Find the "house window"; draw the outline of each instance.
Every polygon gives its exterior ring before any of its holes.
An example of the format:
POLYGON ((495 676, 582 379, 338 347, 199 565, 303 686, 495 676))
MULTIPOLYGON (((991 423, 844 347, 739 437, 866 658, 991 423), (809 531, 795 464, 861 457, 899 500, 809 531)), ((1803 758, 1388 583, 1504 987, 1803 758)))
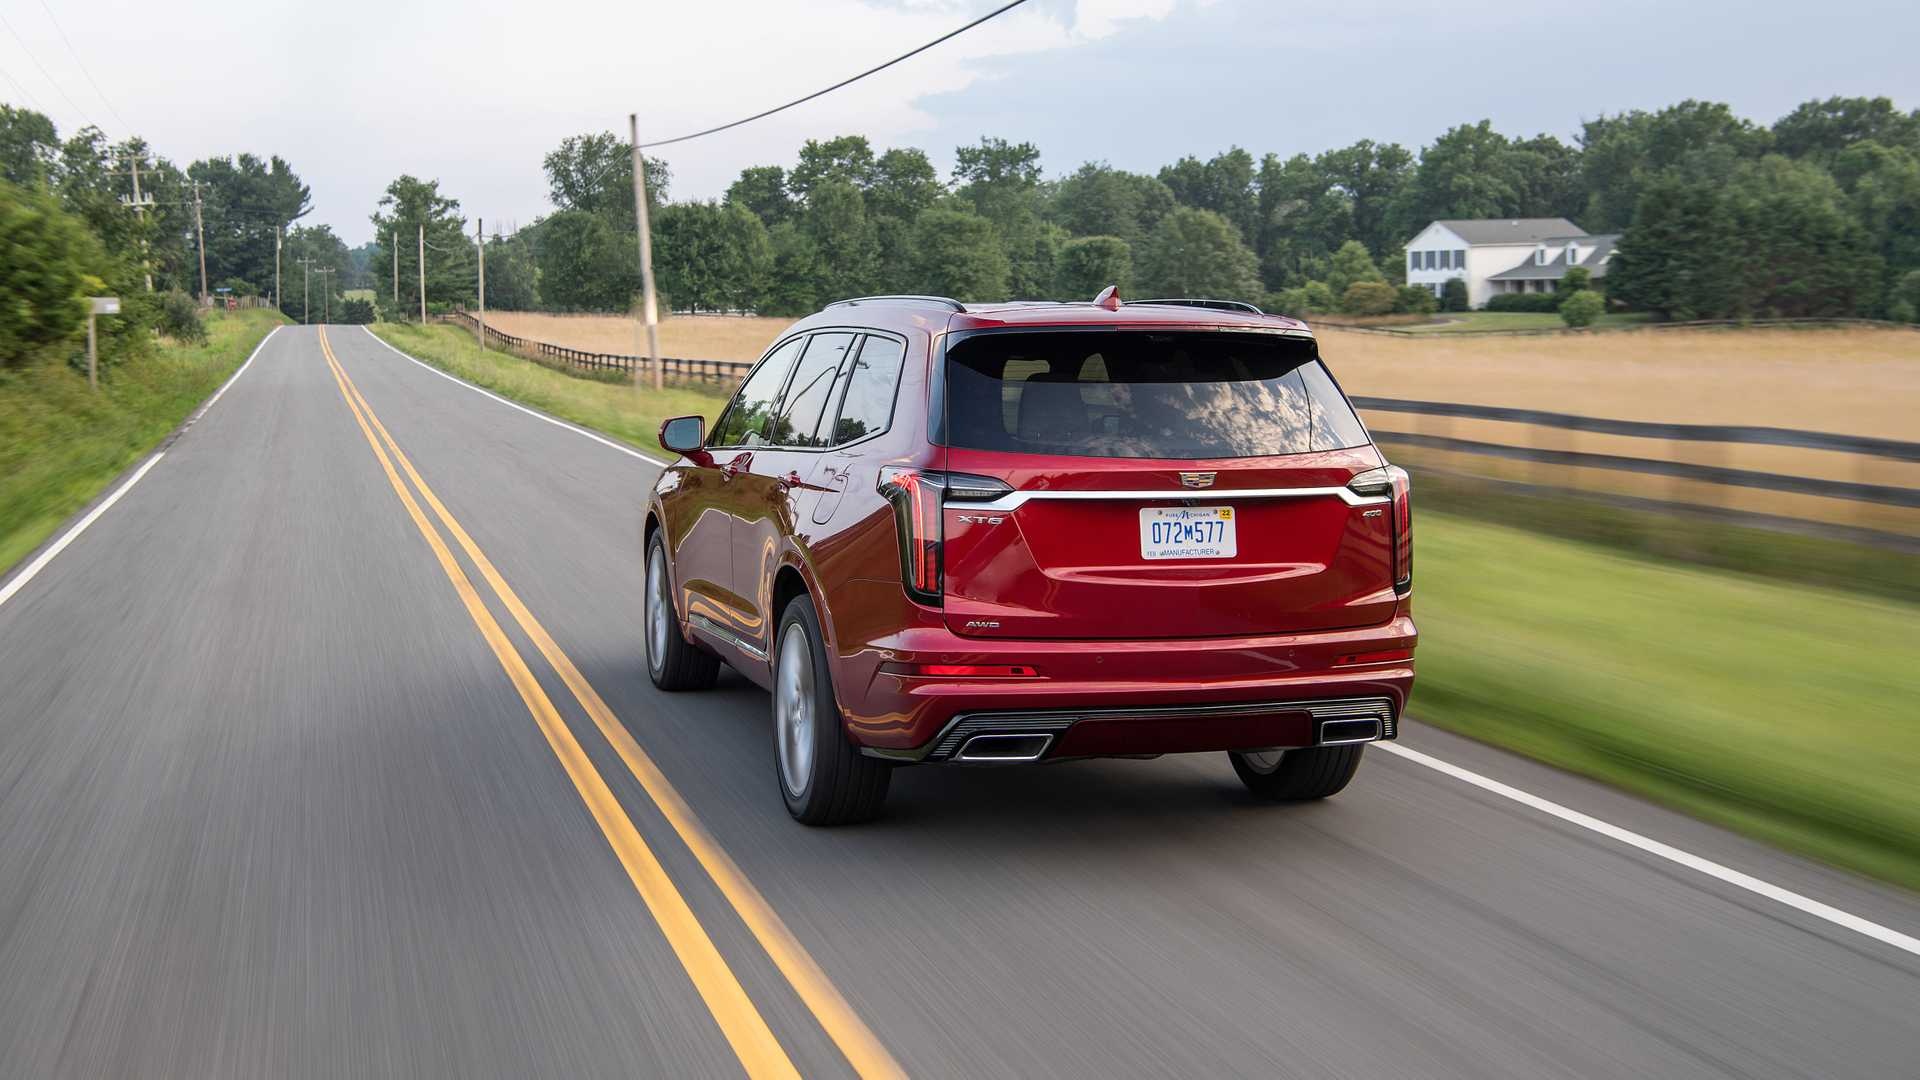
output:
POLYGON ((1451 251, 1442 251, 1438 253, 1439 255, 1439 269, 1446 270, 1451 268, 1451 251))
POLYGON ((1542 266, 1546 265, 1548 261, 1547 254, 1547 249, 1543 245, 1536 247, 1535 260, 1536 266, 1542 266))
POLYGON ((1464 270, 1466 267, 1466 258, 1467 252, 1463 249, 1458 249, 1454 251, 1454 268, 1464 270))
POLYGON ((1409 271, 1418 271, 1421 267, 1421 254, 1411 250, 1408 254, 1409 266, 1409 271))
POLYGON ((1430 270, 1438 268, 1438 252, 1430 251, 1425 254, 1425 268, 1430 270))
POLYGON ((1566 265, 1570 268, 1577 265, 1579 261, 1579 250, 1576 244, 1569 243, 1566 250, 1566 265))

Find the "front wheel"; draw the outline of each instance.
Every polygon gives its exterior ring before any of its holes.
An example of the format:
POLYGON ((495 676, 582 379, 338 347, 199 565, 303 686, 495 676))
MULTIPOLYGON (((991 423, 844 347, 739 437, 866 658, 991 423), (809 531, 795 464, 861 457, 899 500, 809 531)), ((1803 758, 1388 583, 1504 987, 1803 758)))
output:
POLYGON ((650 678, 657 688, 668 691, 707 689, 715 683, 720 662, 718 658, 692 645, 681 632, 672 594, 671 574, 661 533, 656 531, 647 545, 645 610, 644 614, 646 655, 650 678))
POLYGON ((1325 798, 1341 791, 1355 774, 1364 750, 1363 744, 1230 753, 1229 757, 1236 773, 1249 790, 1260 797, 1275 801, 1301 801, 1325 798))
POLYGON ((885 798, 891 771, 886 763, 862 756, 845 735, 834 696, 826 648, 815 607, 805 594, 791 600, 782 617, 776 644, 773 695, 776 778, 790 815, 807 825, 840 825, 865 820, 877 815, 885 798))

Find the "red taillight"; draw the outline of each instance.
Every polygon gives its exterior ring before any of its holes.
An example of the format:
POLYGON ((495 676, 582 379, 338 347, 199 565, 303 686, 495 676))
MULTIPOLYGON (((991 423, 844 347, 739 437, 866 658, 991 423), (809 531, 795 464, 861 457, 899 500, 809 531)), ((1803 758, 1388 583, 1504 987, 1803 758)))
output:
POLYGON ((1410 591, 1412 576, 1412 530, 1409 473, 1397 466, 1387 466, 1392 484, 1394 544, 1395 548, 1395 591, 1403 596, 1410 591))
POLYGON ((877 490, 894 505, 901 547, 903 581, 911 595, 925 603, 938 603, 942 587, 941 541, 942 537, 941 510, 944 479, 940 474, 906 467, 890 467, 881 470, 877 490))

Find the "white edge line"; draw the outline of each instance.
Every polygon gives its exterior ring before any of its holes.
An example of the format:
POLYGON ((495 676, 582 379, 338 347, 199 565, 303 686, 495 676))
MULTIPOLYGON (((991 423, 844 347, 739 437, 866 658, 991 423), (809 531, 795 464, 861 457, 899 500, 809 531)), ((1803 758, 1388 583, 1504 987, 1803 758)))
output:
POLYGON ((1920 938, 1905 934, 1675 847, 1609 823, 1410 748, 1393 743, 1383 742, 1376 744, 1385 751, 1517 803, 1807 914, 1915 955, 1920 955, 1920 938))
MULTIPOLYGON (((118 488, 82 517, 61 536, 0 589, 0 606, 5 604, 81 534, 114 505, 166 455, 167 450, 162 449, 155 452, 128 477, 118 488)), ((276 325, 260 342, 246 360, 212 396, 181 425, 181 433, 196 423, 247 369, 281 326, 276 325)), ((170 444, 177 435, 166 440, 170 444)))
POLYGON ((669 463, 638 451, 587 429, 527 407, 420 360, 390 344, 363 325, 370 338, 390 351, 434 374, 535 418, 565 429, 620 452, 660 467, 666 467, 669 463))

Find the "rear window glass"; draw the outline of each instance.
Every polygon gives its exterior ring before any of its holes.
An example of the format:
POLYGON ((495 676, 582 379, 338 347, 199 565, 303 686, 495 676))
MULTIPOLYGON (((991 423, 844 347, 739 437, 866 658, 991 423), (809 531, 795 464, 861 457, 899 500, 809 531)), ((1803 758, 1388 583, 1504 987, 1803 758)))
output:
POLYGON ((1366 432, 1316 356, 1312 342, 1272 335, 1236 333, 1049 332, 980 335, 957 342, 948 349, 947 398, 949 441, 958 448, 1103 457, 1191 459, 1285 455, 1366 445, 1366 432))

